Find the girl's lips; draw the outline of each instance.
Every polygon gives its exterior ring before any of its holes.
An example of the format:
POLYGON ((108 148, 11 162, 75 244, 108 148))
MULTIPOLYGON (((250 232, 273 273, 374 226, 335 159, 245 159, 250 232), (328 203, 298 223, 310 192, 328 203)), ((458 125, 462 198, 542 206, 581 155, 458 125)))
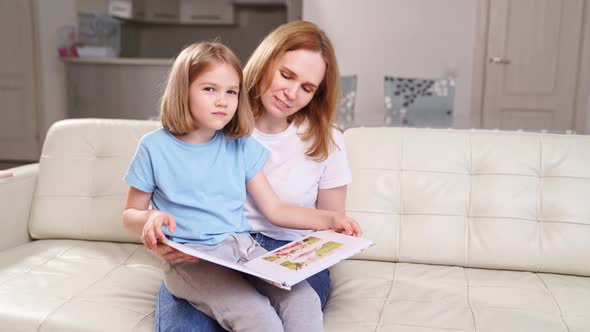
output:
POLYGON ((212 114, 215 116, 219 117, 223 117, 227 115, 227 113, 221 112, 213 112, 212 114))

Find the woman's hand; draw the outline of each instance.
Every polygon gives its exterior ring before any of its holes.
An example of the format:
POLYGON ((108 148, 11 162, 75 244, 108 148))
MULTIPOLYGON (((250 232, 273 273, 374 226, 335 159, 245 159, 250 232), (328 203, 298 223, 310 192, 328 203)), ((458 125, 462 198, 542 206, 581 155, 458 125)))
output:
POLYGON ((360 226, 353 218, 349 217, 342 213, 335 213, 332 218, 332 222, 331 229, 337 232, 342 233, 353 236, 358 237, 362 236, 362 231, 360 226))
POLYGON ((191 262, 195 263, 199 261, 199 258, 184 253, 164 244, 158 244, 155 248, 150 251, 170 264, 174 264, 184 262, 191 262))
POLYGON ((170 233, 174 233, 176 225, 174 217, 167 213, 159 210, 151 210, 147 221, 144 225, 141 237, 142 242, 148 249, 152 250, 156 248, 159 240, 163 240, 167 238, 166 237, 162 230, 162 226, 167 226, 170 233))

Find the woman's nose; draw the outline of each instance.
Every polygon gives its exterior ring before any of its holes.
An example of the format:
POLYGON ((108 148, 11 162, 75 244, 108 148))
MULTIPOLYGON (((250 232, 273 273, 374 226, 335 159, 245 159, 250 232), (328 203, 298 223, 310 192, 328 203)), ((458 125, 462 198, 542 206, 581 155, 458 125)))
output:
POLYGON ((291 100, 295 99, 298 87, 297 84, 292 84, 284 88, 284 93, 287 98, 291 100))

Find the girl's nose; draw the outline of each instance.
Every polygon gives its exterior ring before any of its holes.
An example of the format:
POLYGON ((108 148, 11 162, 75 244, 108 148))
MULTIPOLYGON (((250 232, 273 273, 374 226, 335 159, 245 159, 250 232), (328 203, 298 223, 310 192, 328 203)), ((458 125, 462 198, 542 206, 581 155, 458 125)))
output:
POLYGON ((216 99, 215 104, 216 107, 220 107, 224 108, 227 107, 227 99, 222 96, 221 96, 216 99))

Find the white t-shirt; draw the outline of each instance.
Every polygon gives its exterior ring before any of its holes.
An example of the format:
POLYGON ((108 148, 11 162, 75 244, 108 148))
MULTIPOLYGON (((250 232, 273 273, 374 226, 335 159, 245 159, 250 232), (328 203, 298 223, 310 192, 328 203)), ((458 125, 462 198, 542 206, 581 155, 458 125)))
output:
MULTIPOLYGON (((275 192, 282 201, 289 204, 310 208, 315 208, 319 189, 329 189, 349 184, 352 179, 342 132, 332 128, 332 134, 337 147, 333 146, 326 161, 317 162, 305 155, 308 145, 297 134, 303 132, 304 126, 297 127, 293 122, 285 131, 277 134, 265 134, 255 129, 253 134, 254 138, 272 152, 264 165, 263 170, 275 192)), ((289 241, 296 240, 310 233, 310 230, 297 230, 274 226, 259 210, 255 205, 252 199, 248 195, 244 208, 244 213, 254 232, 261 233, 274 239, 289 241)))

